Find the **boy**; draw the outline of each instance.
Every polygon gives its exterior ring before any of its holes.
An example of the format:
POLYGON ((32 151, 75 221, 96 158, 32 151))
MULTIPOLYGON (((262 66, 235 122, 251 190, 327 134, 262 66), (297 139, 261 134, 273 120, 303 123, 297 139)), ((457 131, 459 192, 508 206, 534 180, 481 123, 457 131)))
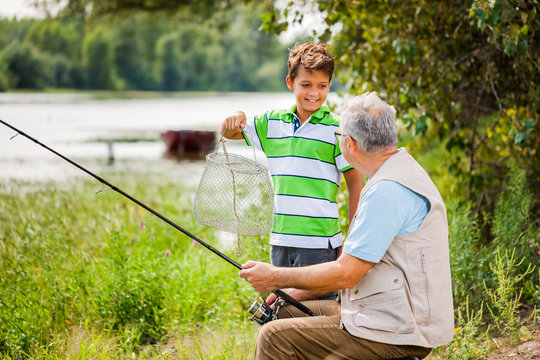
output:
MULTIPOLYGON (((350 194, 348 213, 350 223, 356 211, 359 195, 363 185, 361 175, 349 165, 342 155, 334 133, 340 125, 324 103, 329 92, 335 61, 325 45, 306 43, 296 46, 290 52, 288 62, 289 73, 286 79, 287 88, 295 93, 296 105, 290 110, 274 110, 247 120, 244 112, 239 111, 225 119, 219 131, 228 139, 245 139, 248 145, 254 146, 265 153, 274 185, 275 199, 275 217, 270 239, 272 264, 280 267, 305 266, 336 260, 340 252, 342 236, 338 222, 338 209, 336 201, 336 194, 341 181, 341 172, 345 177, 350 194)), ((335 298, 334 292, 324 298, 335 298)))

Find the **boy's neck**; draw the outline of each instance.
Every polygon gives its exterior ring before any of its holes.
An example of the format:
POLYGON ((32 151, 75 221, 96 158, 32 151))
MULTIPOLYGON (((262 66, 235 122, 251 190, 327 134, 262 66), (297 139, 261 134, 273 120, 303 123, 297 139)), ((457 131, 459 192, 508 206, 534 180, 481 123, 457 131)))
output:
MULTIPOLYGON (((295 113, 299 119, 301 124, 302 125, 307 121, 314 112, 309 112, 299 111, 298 107, 295 112, 295 113)), ((319 110, 318 108, 317 111, 319 110)))

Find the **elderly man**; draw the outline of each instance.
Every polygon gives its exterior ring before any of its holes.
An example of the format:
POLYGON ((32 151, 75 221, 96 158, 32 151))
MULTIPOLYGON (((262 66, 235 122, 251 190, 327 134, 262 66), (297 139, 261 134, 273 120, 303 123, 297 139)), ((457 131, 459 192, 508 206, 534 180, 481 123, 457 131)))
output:
MULTIPOLYGON (((395 109, 381 100, 374 92, 348 99, 343 106, 339 130, 336 134, 343 154, 350 164, 369 179, 361 194, 359 206, 341 255, 336 261, 299 268, 279 268, 263 262, 247 261, 239 275, 249 282, 256 291, 270 291, 281 288, 307 305, 319 316, 311 317, 302 316, 289 306, 280 310, 279 319, 263 325, 257 339, 255 359, 396 359, 411 356, 422 358, 428 355, 432 348, 451 342, 453 334, 453 314, 446 211, 442 198, 428 175, 404 148, 398 149, 395 122, 395 109), (341 304, 333 300, 305 301, 338 289, 342 289, 341 304)), ((272 296, 266 300, 270 304, 276 298, 272 296)))

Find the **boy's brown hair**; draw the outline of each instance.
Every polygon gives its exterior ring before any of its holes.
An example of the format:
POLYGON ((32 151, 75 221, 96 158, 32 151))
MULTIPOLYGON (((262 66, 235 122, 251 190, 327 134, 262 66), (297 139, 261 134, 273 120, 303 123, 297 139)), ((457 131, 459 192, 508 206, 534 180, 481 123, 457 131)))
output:
POLYGON ((307 70, 317 70, 322 71, 328 75, 331 81, 334 69, 334 61, 333 57, 328 50, 328 45, 324 44, 304 43, 302 44, 296 44, 294 48, 290 50, 288 61, 289 76, 292 82, 296 77, 300 67, 302 67, 307 70))

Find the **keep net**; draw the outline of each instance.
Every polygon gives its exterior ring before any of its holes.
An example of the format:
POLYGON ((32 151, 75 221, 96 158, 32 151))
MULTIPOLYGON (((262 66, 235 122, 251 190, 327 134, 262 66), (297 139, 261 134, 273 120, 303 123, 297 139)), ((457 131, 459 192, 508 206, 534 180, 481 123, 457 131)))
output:
POLYGON ((270 176, 266 167, 253 160, 235 154, 227 153, 223 143, 223 153, 217 151, 207 155, 205 167, 194 199, 193 214, 197 221, 202 224, 240 235, 255 236, 262 236, 269 232, 273 224, 273 199, 274 195, 270 176))

